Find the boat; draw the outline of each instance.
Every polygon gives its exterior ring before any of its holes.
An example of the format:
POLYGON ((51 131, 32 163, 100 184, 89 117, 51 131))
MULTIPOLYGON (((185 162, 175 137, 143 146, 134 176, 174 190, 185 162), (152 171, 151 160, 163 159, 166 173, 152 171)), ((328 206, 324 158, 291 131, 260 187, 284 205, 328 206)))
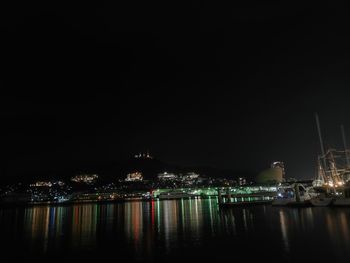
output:
POLYGON ((310 199, 311 204, 316 207, 324 207, 329 206, 334 204, 335 199, 331 197, 329 197, 323 196, 325 197, 320 196, 318 197, 317 197, 310 199))
POLYGON ((343 152, 335 149, 328 149, 327 153, 324 148, 324 147, 318 115, 316 113, 316 120, 322 155, 318 157, 318 171, 317 178, 313 181, 314 190, 322 193, 310 201, 315 206, 350 206, 350 159, 349 155, 350 152, 347 147, 344 125, 341 125, 341 129, 344 147, 343 152))
POLYGON ((319 158, 319 166, 317 178, 313 182, 313 189, 318 195, 310 201, 315 206, 350 206, 350 186, 347 180, 349 170, 345 167, 341 167, 339 159, 347 152, 342 151, 338 151, 334 149, 329 149, 325 155, 320 157, 319 158), (320 158, 324 159, 323 160, 323 166, 321 165, 320 158), (325 170, 322 166, 327 167, 325 170))
POLYGON ((342 188, 338 190, 338 194, 336 198, 335 198, 333 203, 331 204, 336 207, 339 206, 350 206, 350 182, 348 181, 342 188))
POLYGON ((312 184, 313 185, 312 190, 309 191, 314 193, 314 197, 310 199, 311 204, 316 207, 324 207, 329 206, 333 203, 334 199, 334 195, 331 194, 332 190, 327 187, 326 186, 325 182, 327 179, 325 172, 321 163, 320 156, 318 159, 318 169, 316 177, 312 184))
POLYGON ((309 206, 311 205, 310 200, 311 200, 313 196, 309 193, 309 191, 303 184, 299 183, 293 183, 295 184, 285 186, 281 186, 278 190, 277 197, 272 202, 272 206, 293 206, 298 207, 309 206))

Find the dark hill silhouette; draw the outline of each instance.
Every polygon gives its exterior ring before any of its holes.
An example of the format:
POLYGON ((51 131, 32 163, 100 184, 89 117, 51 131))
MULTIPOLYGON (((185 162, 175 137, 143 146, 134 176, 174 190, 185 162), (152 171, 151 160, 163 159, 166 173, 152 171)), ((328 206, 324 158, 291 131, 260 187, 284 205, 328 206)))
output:
POLYGON ((100 181, 105 182, 114 182, 121 179, 125 179, 127 174, 133 172, 142 172, 144 179, 149 180, 156 179, 158 174, 165 171, 180 174, 191 172, 196 172, 205 177, 218 178, 236 179, 240 177, 245 177, 248 179, 252 179, 256 176, 253 172, 247 171, 235 171, 224 169, 220 169, 212 167, 197 166, 189 167, 183 167, 176 165, 168 164, 158 159, 136 158, 131 158, 125 160, 101 163, 83 162, 76 162, 66 163, 59 167, 55 167, 49 170, 31 171, 24 173, 16 174, 10 177, 11 180, 6 180, 7 183, 20 181, 24 183, 29 183, 38 180, 62 180, 69 181, 72 176, 86 173, 99 175, 100 181))

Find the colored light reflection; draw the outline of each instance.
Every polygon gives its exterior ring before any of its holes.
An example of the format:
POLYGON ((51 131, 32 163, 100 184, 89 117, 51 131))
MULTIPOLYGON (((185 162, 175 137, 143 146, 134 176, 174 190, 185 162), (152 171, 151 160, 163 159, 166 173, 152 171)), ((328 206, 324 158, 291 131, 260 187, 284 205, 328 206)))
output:
POLYGON ((1 239, 5 240, 3 249, 4 253, 20 249, 34 254, 63 253, 70 251, 104 251, 104 254, 116 252, 120 255, 125 255, 134 260, 148 259, 156 261, 158 256, 174 254, 178 249, 187 248, 200 248, 203 242, 218 242, 226 240, 219 246, 224 248, 230 245, 226 241, 236 242, 236 246, 248 241, 258 243, 263 247, 267 245, 266 238, 282 252, 290 256, 297 251, 307 251, 311 255, 317 252, 316 246, 312 246, 307 244, 316 244, 321 240, 329 246, 328 255, 341 259, 350 243, 349 211, 340 209, 304 209, 274 208, 267 206, 218 210, 217 198, 199 199, 190 199, 104 204, 89 204, 59 207, 47 207, 43 206, 15 209, 0 210, 0 221, 1 239), (302 241, 296 237, 303 237, 302 241))

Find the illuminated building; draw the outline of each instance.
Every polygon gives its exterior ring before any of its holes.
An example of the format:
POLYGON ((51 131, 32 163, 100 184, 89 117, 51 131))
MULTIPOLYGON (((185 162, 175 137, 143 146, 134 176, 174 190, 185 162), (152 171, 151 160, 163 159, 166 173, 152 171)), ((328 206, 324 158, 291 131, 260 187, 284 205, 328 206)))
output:
POLYGON ((284 179, 284 167, 283 163, 279 162, 274 162, 273 164, 272 162, 271 168, 265 170, 258 174, 255 181, 259 184, 276 184, 281 183, 284 179))
POLYGON ((30 187, 47 187, 60 186, 60 187, 65 185, 65 183, 61 181, 39 181, 35 182, 36 183, 30 185, 30 187))
POLYGON ((84 183, 89 184, 93 183, 97 180, 98 176, 99 175, 94 174, 90 175, 91 174, 81 174, 83 175, 78 175, 71 178, 71 181, 78 183, 84 183))
POLYGON ((239 178, 238 179, 238 185, 241 186, 246 185, 247 184, 246 179, 246 178, 241 177, 239 178))
POLYGON ((161 180, 173 180, 177 179, 177 175, 173 174, 174 173, 162 172, 164 173, 159 173, 158 175, 158 179, 161 180))
POLYGON ((199 176, 200 175, 193 172, 185 174, 182 178, 184 179, 182 180, 193 180, 198 179, 199 176))
POLYGON ((131 173, 127 174, 127 178, 124 180, 130 182, 138 181, 142 181, 143 179, 142 173, 140 172, 133 172, 135 173, 131 173))
POLYGON ((48 181, 39 181, 35 183, 30 185, 32 187, 52 187, 52 183, 48 181))
POLYGON ((271 168, 280 168, 282 171, 282 175, 284 179, 285 177, 285 167, 283 162, 281 162, 277 161, 279 162, 274 162, 271 164, 271 168))

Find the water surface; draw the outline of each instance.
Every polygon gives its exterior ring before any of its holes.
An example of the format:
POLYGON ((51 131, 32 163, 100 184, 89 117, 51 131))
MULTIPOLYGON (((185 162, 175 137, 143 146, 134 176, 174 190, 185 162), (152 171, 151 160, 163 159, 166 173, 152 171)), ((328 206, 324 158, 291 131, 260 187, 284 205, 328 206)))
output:
POLYGON ((200 260, 223 260, 231 262, 244 260, 250 262, 260 260, 272 262, 347 262, 350 258, 350 208, 279 208, 267 206, 228 209, 224 211, 219 211, 216 199, 193 199, 191 200, 180 200, 99 204, 86 204, 57 207, 43 206, 0 209, 0 228, 1 254, 7 258, 7 262, 23 262, 23 260, 57 262, 81 260, 87 262, 105 261, 126 262, 192 262, 200 260))

